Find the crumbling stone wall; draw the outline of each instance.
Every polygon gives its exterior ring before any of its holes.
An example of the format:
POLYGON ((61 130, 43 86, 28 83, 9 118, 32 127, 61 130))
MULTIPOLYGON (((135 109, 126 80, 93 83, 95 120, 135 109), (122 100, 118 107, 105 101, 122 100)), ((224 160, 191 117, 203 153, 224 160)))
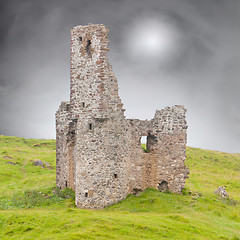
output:
POLYGON ((185 183, 185 179, 189 173, 184 163, 186 157, 185 152, 187 137, 185 115, 186 110, 181 106, 168 107, 162 110, 157 110, 153 119, 144 121, 136 119, 125 119, 123 105, 118 93, 118 84, 106 54, 108 50, 107 44, 108 40, 107 35, 109 30, 102 24, 93 24, 85 26, 77 26, 71 30, 71 69, 70 102, 63 102, 56 114, 57 146, 57 186, 62 188, 69 187, 75 190, 77 206, 81 208, 101 208, 125 198, 130 193, 136 193, 150 187, 180 193, 185 183), (141 136, 147 136, 147 154, 141 149, 141 136))
POLYGON ((75 189, 74 184, 75 186, 75 164, 73 151, 76 143, 76 133, 75 135, 76 127, 76 119, 71 119, 70 110, 70 102, 62 102, 56 114, 56 150, 57 148, 56 155, 56 178, 57 186, 61 188, 69 187, 75 189))

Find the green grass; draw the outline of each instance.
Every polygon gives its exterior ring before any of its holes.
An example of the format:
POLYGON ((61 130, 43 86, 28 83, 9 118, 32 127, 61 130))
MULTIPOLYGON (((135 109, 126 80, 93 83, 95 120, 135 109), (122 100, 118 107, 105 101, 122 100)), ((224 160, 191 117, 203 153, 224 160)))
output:
POLYGON ((141 143, 141 146, 144 152, 147 153, 150 151, 147 149, 147 145, 143 143, 141 143))
POLYGON ((153 189, 148 189, 138 197, 131 195, 121 202, 101 210, 89 210, 77 209, 73 203, 74 193, 68 189, 61 191, 55 187, 55 140, 39 140, 0 136, 0 239, 42 239, 46 240, 63 239, 195 239, 221 239, 240 240, 240 183, 240 154, 232 154, 187 147, 187 157, 186 164, 190 169, 190 177, 187 181, 183 195, 159 192, 153 189), (213 193, 219 185, 224 185, 231 199, 222 199, 213 193), (50 164, 53 168, 43 168, 32 164, 33 159, 39 159, 50 164), (16 165, 5 164, 10 161, 16 165))

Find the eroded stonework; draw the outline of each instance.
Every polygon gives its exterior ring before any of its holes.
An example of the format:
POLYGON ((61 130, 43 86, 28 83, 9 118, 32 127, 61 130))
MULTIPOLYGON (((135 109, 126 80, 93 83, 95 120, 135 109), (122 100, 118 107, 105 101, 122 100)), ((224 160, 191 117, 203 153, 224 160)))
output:
POLYGON ((184 164, 186 156, 185 152, 187 137, 187 127, 185 117, 186 111, 183 106, 177 105, 156 111, 154 118, 150 120, 127 119, 124 115, 124 108, 118 93, 118 84, 107 57, 108 29, 102 24, 93 24, 85 26, 76 26, 71 31, 71 69, 70 102, 62 102, 56 114, 57 166, 56 185, 61 188, 70 187, 75 191, 76 205, 80 208, 102 208, 123 199, 129 194, 135 194, 147 188, 155 188, 163 191, 167 190, 177 193, 181 193, 189 173, 188 169, 184 164), (147 135, 147 153, 142 150, 140 138, 147 135))

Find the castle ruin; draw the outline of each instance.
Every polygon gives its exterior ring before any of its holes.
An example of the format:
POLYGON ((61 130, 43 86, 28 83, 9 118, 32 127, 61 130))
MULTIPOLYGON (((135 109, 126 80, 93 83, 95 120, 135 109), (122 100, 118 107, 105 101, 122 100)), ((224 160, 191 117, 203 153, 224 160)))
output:
POLYGON ((153 188, 161 190, 166 190, 176 193, 181 193, 189 173, 188 169, 184 164, 186 156, 187 127, 185 117, 186 111, 183 106, 176 105, 172 107, 167 107, 161 110, 157 110, 152 120, 125 119, 124 108, 118 93, 118 83, 107 57, 108 45, 108 30, 103 24, 92 24, 85 26, 76 26, 71 31, 71 70, 70 93, 70 102, 62 102, 56 114, 56 149, 57 153, 56 172, 56 185, 62 189, 66 187, 72 188, 75 192, 76 204, 79 208, 102 208, 123 199, 129 194, 135 194, 147 188, 153 188), (147 136, 147 152, 143 151, 140 140, 142 136, 147 136))

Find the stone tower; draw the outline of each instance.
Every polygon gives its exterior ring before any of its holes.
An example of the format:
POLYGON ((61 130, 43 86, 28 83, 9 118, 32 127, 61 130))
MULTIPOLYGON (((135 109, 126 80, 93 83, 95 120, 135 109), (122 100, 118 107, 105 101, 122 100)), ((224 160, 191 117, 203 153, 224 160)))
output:
POLYGON ((185 184, 185 179, 189 174, 188 169, 184 166, 187 135, 186 131, 185 110, 183 106, 166 107, 162 110, 157 110, 153 119, 144 121, 136 119, 125 119, 123 105, 118 93, 118 84, 106 55, 108 50, 108 30, 103 24, 91 24, 86 26, 76 26, 71 31, 71 67, 70 102, 62 102, 56 114, 57 168, 56 185, 61 188, 69 187, 75 190, 76 205, 81 208, 101 208, 125 198, 128 194, 140 192, 149 187, 180 193, 185 184), (140 140, 142 136, 147 136, 147 153, 142 150, 140 140))

